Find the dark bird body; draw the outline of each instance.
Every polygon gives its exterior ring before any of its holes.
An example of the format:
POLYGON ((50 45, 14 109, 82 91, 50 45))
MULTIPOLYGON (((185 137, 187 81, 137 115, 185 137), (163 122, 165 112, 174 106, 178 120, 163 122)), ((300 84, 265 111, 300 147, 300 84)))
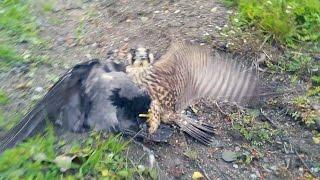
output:
POLYGON ((253 72, 242 67, 235 61, 225 55, 215 54, 211 53, 208 47, 194 45, 183 43, 176 43, 171 46, 166 54, 161 57, 158 61, 148 64, 145 59, 133 59, 130 66, 126 68, 127 72, 132 78, 141 88, 145 88, 148 92, 152 99, 148 121, 150 133, 154 133, 159 126, 160 122, 177 124, 183 130, 200 141, 206 144, 210 143, 212 135, 213 129, 211 125, 199 122, 196 122, 180 113, 184 109, 194 101, 201 98, 208 98, 221 101, 226 101, 240 103, 252 95, 256 86, 256 77, 253 72))
POLYGON ((137 119, 139 113, 147 112, 150 102, 150 98, 147 93, 138 88, 126 74, 121 71, 124 67, 111 61, 104 62, 102 65, 99 60, 93 60, 75 66, 60 78, 59 80, 25 117, 13 128, 6 134, 0 138, 0 153, 29 137, 44 130, 47 120, 49 120, 64 129, 77 132, 87 130, 88 128, 110 132, 120 132, 137 137, 140 137, 154 141, 165 141, 172 135, 172 130, 167 126, 162 126, 158 134, 150 136, 142 127, 147 128, 137 119))

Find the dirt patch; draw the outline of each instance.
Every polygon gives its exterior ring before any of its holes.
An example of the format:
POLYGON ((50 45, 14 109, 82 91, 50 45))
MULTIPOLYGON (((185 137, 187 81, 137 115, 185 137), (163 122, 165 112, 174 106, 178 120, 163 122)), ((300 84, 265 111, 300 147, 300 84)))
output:
MULTIPOLYGON (((167 1, 139 0, 131 1, 127 0, 87 1, 60 1, 54 4, 52 12, 43 12, 40 5, 35 11, 40 25, 40 36, 47 41, 46 48, 41 49, 36 53, 47 55, 51 63, 37 67, 19 67, 10 72, 1 73, 1 86, 10 96, 12 103, 5 108, 18 111, 28 108, 33 97, 43 95, 54 79, 60 75, 73 65, 92 58, 105 59, 108 50, 121 47, 127 43, 131 46, 140 45, 148 47, 159 56, 165 52, 170 43, 170 37, 174 37, 208 43, 208 36, 212 45, 223 44, 225 38, 221 37, 219 30, 227 24, 230 11, 218 0, 210 1, 200 0, 196 1, 182 0, 167 1), (31 85, 21 89, 16 86, 27 81, 32 81, 31 85), (42 87, 44 91, 36 91, 36 87, 42 87)), ((281 131, 286 134, 259 148, 255 148, 239 134, 232 130, 232 121, 218 110, 215 105, 207 102, 196 105, 198 117, 216 125, 216 142, 210 147, 199 144, 182 133, 177 132, 168 144, 152 144, 146 142, 145 146, 154 152, 160 170, 163 178, 190 179, 194 171, 198 171, 212 179, 256 179, 260 178, 273 179, 281 179, 285 178, 292 179, 302 177, 313 167, 319 166, 320 156, 320 145, 313 144, 311 132, 288 116, 282 108, 266 104, 269 99, 265 99, 262 108, 275 125, 274 129, 281 131), (254 157, 248 164, 236 162, 228 163, 222 160, 221 155, 224 150, 230 150, 240 154, 247 152, 254 157)), ((144 153, 139 145, 133 144, 130 148, 130 154, 141 157, 144 153)))

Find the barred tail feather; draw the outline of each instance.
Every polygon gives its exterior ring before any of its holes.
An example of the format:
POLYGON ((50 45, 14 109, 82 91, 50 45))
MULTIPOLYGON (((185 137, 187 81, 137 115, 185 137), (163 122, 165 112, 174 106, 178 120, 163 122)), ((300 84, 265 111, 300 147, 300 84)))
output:
POLYGON ((212 125, 194 120, 186 116, 182 115, 181 114, 180 119, 175 120, 176 125, 178 125, 182 131, 186 132, 189 135, 197 140, 201 143, 205 145, 209 145, 213 142, 214 134, 214 128, 212 125))

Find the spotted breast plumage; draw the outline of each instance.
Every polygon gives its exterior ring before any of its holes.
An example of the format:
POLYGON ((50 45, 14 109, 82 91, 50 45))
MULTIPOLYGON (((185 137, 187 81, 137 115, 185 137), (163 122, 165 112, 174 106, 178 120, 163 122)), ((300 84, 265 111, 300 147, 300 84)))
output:
POLYGON ((153 57, 148 57, 147 53, 143 54, 143 49, 137 49, 136 52, 131 53, 130 60, 130 65, 125 69, 134 82, 138 84, 141 88, 145 88, 151 97, 152 101, 149 112, 148 122, 149 126, 149 131, 151 134, 155 132, 161 122, 166 123, 173 123, 179 126, 183 130, 200 141, 207 144, 211 142, 211 134, 213 131, 213 126, 202 122, 196 121, 180 113, 184 109, 193 102, 201 98, 209 98, 214 100, 225 101, 240 103, 252 96, 256 87, 257 77, 253 71, 240 64, 228 56, 216 53, 212 53, 208 47, 182 42, 184 43, 173 43, 165 55, 153 63, 153 57))

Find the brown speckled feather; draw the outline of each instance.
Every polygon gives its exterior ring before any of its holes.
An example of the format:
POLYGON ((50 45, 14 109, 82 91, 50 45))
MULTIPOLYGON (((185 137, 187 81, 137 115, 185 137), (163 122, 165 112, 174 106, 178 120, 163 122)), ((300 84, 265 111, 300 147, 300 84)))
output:
POLYGON ((200 98, 209 98, 221 101, 226 101, 239 103, 249 99, 253 94, 257 83, 256 75, 249 69, 240 65, 240 63, 226 55, 216 54, 211 53, 207 47, 187 44, 183 43, 176 43, 171 46, 167 54, 164 55, 160 60, 155 63, 151 69, 154 79, 159 82, 159 86, 167 88, 174 96, 175 105, 175 110, 178 111, 183 109, 193 101, 200 98))
POLYGON ((150 126, 149 130, 151 134, 156 131, 161 122, 168 123, 172 122, 178 125, 181 129, 200 141, 205 144, 210 144, 213 130, 211 125, 195 121, 179 113, 195 100, 202 98, 209 98, 214 100, 234 102, 240 103, 252 96, 256 86, 256 76, 252 71, 242 66, 237 62, 226 55, 214 54, 210 52, 210 49, 204 46, 200 46, 183 43, 176 43, 171 46, 166 54, 153 64, 147 67, 143 66, 134 66, 126 68, 128 73, 139 86, 146 88, 152 100, 150 109, 151 115, 148 120, 150 126))

